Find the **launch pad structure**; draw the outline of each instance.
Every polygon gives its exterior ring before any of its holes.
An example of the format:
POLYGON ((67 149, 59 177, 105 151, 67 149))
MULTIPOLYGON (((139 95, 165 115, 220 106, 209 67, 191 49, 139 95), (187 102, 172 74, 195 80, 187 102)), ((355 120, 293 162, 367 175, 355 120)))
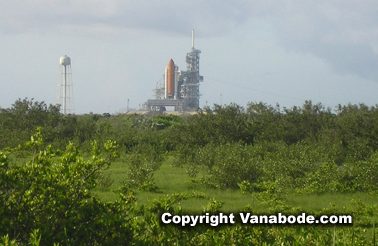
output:
POLYGON ((199 101, 200 95, 199 88, 200 82, 203 82, 203 76, 200 75, 199 68, 200 50, 194 48, 194 30, 192 30, 192 47, 191 52, 187 53, 186 58, 187 67, 186 71, 180 71, 178 65, 177 67, 172 59, 169 61, 163 77, 164 79, 157 83, 155 91, 155 99, 150 99, 144 104, 144 108, 149 111, 165 111, 166 107, 174 107, 174 111, 184 112, 187 111, 196 111, 199 107, 199 101))

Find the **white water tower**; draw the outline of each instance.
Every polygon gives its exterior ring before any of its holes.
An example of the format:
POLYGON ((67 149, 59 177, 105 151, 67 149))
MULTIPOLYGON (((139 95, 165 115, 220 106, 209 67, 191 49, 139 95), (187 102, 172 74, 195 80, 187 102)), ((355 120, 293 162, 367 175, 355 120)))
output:
POLYGON ((74 108, 73 89, 72 78, 71 63, 71 58, 65 55, 60 58, 59 69, 59 74, 60 78, 59 79, 57 103, 61 105, 61 112, 65 115, 70 114, 74 114, 74 108))

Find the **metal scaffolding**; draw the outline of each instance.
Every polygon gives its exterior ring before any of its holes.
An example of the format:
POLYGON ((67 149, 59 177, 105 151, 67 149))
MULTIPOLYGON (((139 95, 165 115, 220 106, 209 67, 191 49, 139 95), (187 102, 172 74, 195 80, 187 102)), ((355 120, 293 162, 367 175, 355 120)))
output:
MULTIPOLYGON (((199 63, 200 55, 201 51, 194 48, 194 29, 192 32, 192 51, 186 54, 187 71, 180 71, 176 65, 173 73, 175 73, 174 80, 175 91, 172 96, 172 92, 168 98, 167 93, 167 83, 158 82, 155 91, 156 100, 149 100, 144 104, 144 108, 150 111, 164 111, 166 107, 170 106, 174 106, 175 111, 196 111, 199 107, 199 101, 200 95, 199 88, 200 82, 203 82, 203 76, 200 76, 199 69, 199 63)), ((164 81, 167 81, 167 71, 164 76, 164 81)), ((171 60, 168 66, 173 66, 173 61, 171 60)))

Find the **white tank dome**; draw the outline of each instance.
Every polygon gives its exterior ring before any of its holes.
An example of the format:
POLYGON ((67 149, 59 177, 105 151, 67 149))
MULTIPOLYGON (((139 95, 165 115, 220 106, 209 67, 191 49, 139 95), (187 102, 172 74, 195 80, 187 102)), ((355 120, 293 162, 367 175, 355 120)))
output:
POLYGON ((69 58, 66 54, 64 57, 63 55, 60 59, 60 65, 70 65, 71 61, 70 60, 70 56, 69 58))

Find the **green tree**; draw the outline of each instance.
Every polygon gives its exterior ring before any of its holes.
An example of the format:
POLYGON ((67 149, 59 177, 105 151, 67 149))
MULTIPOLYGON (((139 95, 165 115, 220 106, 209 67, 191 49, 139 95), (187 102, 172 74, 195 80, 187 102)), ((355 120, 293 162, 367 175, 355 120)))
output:
POLYGON ((0 109, 0 149, 7 147, 14 147, 21 143, 27 141, 37 127, 44 127, 44 133, 48 139, 53 139, 54 137, 53 129, 58 125, 60 116, 59 111, 59 106, 49 105, 49 106, 44 102, 33 101, 34 99, 29 100, 26 98, 22 100, 19 99, 13 104, 11 108, 5 109, 0 109))
POLYGON ((31 160, 21 165, 11 164, 5 152, 0 152, 0 218, 0 235, 6 235, 22 244, 26 244, 29 240, 29 234, 38 229, 41 245, 51 245, 55 243, 81 245, 96 245, 123 244, 131 239, 131 231, 129 227, 130 216, 128 207, 133 200, 132 195, 121 191, 121 200, 111 203, 103 203, 90 192, 98 183, 98 176, 110 165, 110 161, 117 157, 115 142, 109 141, 105 144, 103 149, 99 148, 96 142, 93 143, 92 156, 87 162, 79 155, 79 151, 73 144, 69 144, 60 158, 56 158, 51 146, 41 148, 43 141, 39 130, 26 145, 34 150, 35 154, 31 160))

